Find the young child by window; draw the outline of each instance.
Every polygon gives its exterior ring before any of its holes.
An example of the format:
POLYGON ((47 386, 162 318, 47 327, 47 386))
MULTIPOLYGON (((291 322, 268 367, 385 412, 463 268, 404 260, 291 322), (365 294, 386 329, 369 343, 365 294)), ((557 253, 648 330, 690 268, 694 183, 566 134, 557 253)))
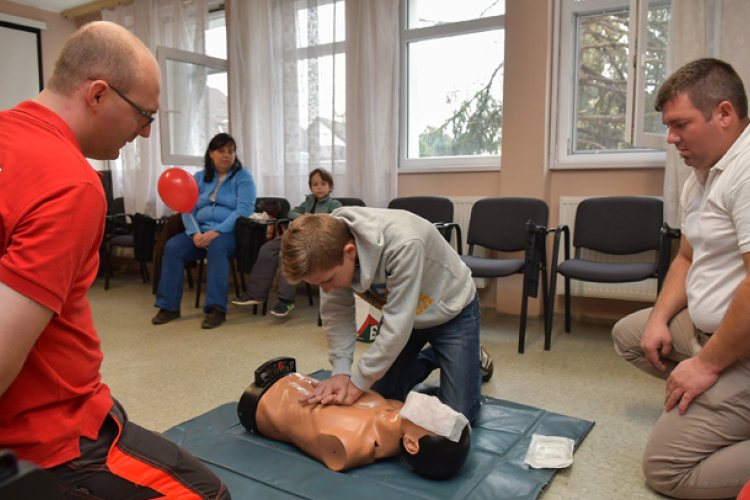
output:
MULTIPOLYGON (((249 277, 248 290, 239 298, 231 301, 236 305, 255 305, 267 302, 268 294, 279 266, 279 256, 283 234, 264 244, 260 249, 258 258, 249 277)), ((309 185, 311 192, 300 205, 290 210, 289 219, 293 220, 311 213, 330 213, 335 209, 343 206, 340 202, 333 199, 331 194, 334 188, 333 176, 324 168, 318 168, 309 173, 309 185)), ((278 302, 271 311, 274 316, 281 317, 287 316, 295 307, 296 285, 289 283, 279 272, 278 297, 278 302)))

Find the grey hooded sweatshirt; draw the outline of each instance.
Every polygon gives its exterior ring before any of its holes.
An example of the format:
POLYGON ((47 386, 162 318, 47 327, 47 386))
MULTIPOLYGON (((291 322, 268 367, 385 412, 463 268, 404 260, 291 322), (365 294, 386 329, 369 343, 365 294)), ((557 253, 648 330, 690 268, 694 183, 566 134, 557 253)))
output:
POLYGON ((332 375, 344 374, 351 375, 351 383, 364 391, 385 374, 406 344, 413 329, 424 329, 446 323, 458 315, 475 298, 476 290, 470 270, 430 222, 409 212, 401 210, 354 207, 344 207, 335 210, 332 215, 344 221, 354 236, 358 262, 350 288, 344 288, 321 294, 321 318, 327 338, 329 357, 332 367, 332 375), (354 293, 382 311, 382 321, 376 339, 359 360, 356 372, 351 372, 357 336, 354 293))

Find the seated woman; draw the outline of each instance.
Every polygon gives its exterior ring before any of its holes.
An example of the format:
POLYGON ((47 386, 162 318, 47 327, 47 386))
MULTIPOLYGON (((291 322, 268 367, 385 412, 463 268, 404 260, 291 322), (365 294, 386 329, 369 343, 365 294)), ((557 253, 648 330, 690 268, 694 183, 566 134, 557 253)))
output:
POLYGON ((229 261, 235 257, 235 222, 240 217, 247 217, 253 212, 256 199, 256 188, 252 175, 235 156, 236 144, 234 139, 226 133, 220 133, 211 140, 206 151, 204 169, 194 175, 200 192, 193 212, 182 216, 186 231, 168 240, 165 248, 155 306, 161 309, 152 320, 153 324, 160 325, 180 317, 180 307, 183 291, 183 277, 185 262, 207 258, 206 294, 204 306, 205 318, 201 324, 204 329, 214 328, 225 322, 229 281, 229 261))
POLYGON ((332 470, 343 471, 372 463, 379 459, 396 455, 399 451, 406 462, 419 474, 432 479, 447 479, 457 474, 467 458, 470 446, 470 428, 467 418, 438 401, 437 397, 411 392, 404 403, 394 400, 387 400, 375 393, 365 393, 352 406, 329 405, 309 405, 301 402, 300 398, 311 393, 317 383, 315 379, 295 373, 280 373, 264 382, 257 381, 246 390, 239 402, 238 411, 242 424, 250 431, 278 441, 291 443, 332 470))

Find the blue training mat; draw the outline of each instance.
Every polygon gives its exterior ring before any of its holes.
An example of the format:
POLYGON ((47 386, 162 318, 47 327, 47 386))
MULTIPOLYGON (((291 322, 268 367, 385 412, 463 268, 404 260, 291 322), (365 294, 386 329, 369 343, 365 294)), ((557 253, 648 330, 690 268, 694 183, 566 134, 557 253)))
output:
POLYGON ((524 460, 532 434, 570 437, 576 442, 576 450, 595 423, 499 399, 483 397, 479 417, 471 435, 471 450, 466 463, 456 477, 443 481, 428 480, 417 475, 397 456, 342 473, 332 471, 291 445, 274 441, 250 433, 240 424, 236 411, 237 403, 227 403, 193 419, 169 429, 164 435, 193 453, 225 482, 235 500, 268 500, 352 498, 359 500, 441 499, 534 500, 553 476, 557 469, 533 469, 525 464, 524 460))

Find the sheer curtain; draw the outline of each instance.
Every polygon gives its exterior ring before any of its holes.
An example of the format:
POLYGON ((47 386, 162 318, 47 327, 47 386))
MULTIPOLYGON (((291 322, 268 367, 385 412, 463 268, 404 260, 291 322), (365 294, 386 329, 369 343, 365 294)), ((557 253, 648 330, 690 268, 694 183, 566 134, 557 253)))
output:
POLYGON ((398 0, 242 0, 227 3, 229 82, 231 129, 238 141, 238 156, 253 172, 260 196, 284 196, 295 206, 308 192, 308 172, 320 166, 332 172, 335 180, 334 195, 361 197, 370 206, 385 206, 395 194, 396 181, 399 80, 399 21, 398 0))
MULTIPOLYGON (((670 74, 689 61, 703 57, 716 57, 732 64, 744 81, 747 90, 750 83, 750 60, 747 56, 746 48, 750 42, 750 32, 746 29, 750 21, 750 3, 745 0, 693 0, 689 1, 673 1, 670 14, 670 26, 667 56, 667 72, 670 74)), ((664 189, 665 211, 665 220, 674 227, 678 227, 681 219, 679 204, 679 196, 685 180, 691 171, 690 167, 686 167, 671 144, 667 149, 664 189)))
MULTIPOLYGON (((129 5, 116 7, 112 10, 102 9, 102 19, 122 25, 131 30, 155 53, 158 45, 199 53, 205 53, 205 31, 207 27, 208 13, 207 0, 136 0, 129 5)), ((148 140, 140 137, 121 150, 120 159, 108 163, 112 172, 115 196, 123 196, 126 204, 125 208, 128 213, 140 212, 159 217, 168 211, 159 197, 156 188, 159 176, 168 167, 162 166, 159 125, 162 116, 160 112, 151 127, 151 134, 148 140)), ((187 129, 187 123, 197 122, 196 117, 207 110, 206 84, 196 80, 205 79, 205 74, 199 73, 191 75, 172 75, 179 83, 180 91, 193 93, 191 102, 196 103, 184 115, 184 119, 178 119, 173 133, 182 140, 200 142, 202 151, 210 138, 182 133, 178 130, 187 129), (186 126, 180 127, 180 120, 186 126)), ((162 111, 166 108, 166 102, 161 102, 162 111)))

